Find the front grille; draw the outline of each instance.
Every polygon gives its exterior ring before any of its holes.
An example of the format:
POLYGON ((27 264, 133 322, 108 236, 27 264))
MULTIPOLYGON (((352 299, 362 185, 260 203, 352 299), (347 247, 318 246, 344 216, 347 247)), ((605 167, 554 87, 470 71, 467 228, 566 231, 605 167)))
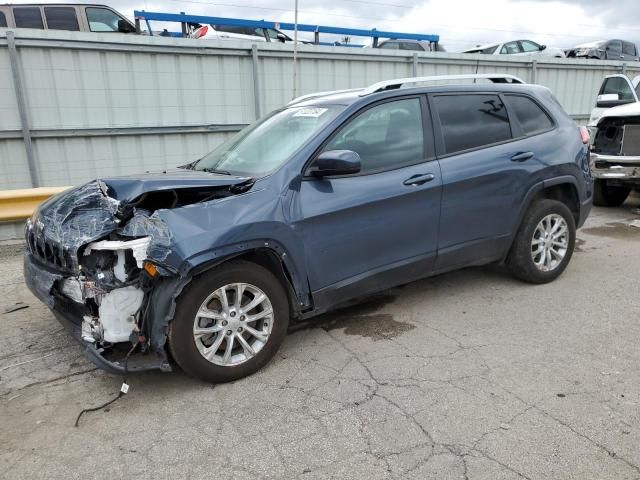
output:
POLYGON ((640 167, 640 162, 633 162, 613 161, 597 160, 594 164, 595 168, 600 169, 607 169, 613 167, 640 167))
POLYGON ((42 236, 37 236, 31 227, 26 229, 26 241, 29 252, 45 264, 52 266, 65 271, 73 272, 74 266, 70 252, 56 243, 42 236))
POLYGON ((622 155, 629 156, 640 156, 640 125, 625 125, 623 135, 621 151, 622 155))

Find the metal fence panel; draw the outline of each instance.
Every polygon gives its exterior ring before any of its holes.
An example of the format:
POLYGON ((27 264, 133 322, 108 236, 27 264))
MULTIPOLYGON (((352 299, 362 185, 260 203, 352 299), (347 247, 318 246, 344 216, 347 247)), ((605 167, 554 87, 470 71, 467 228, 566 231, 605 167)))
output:
POLYGON ((201 157, 226 139, 231 133, 220 132, 215 134, 203 133, 154 135, 71 138, 44 138, 36 140, 36 154, 40 161, 43 184, 52 186, 75 185, 100 176, 112 176, 133 174, 149 171, 160 171, 188 163, 201 157))
POLYGON ((250 95, 245 94, 252 91, 250 57, 222 56, 162 55, 133 51, 129 52, 87 51, 39 48, 22 48, 20 52, 33 129, 72 128, 104 128, 138 126, 155 126, 212 123, 243 123, 253 118, 253 106, 250 95))
POLYGON ((19 130, 21 127, 18 112, 11 67, 9 57, 8 49, 4 48, 0 48, 0 131, 7 130, 19 130))
POLYGON ((29 173, 24 144, 22 139, 14 139, 10 140, 0 140, 0 190, 21 188, 30 186, 29 173))

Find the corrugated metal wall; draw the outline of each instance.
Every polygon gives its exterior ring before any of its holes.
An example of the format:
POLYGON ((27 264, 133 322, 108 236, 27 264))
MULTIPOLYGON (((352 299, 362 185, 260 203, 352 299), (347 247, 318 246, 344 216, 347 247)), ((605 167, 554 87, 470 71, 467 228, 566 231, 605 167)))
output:
MULTIPOLYGON (((185 163, 201 156, 258 115, 286 104, 292 97, 292 45, 259 44, 254 52, 247 43, 202 41, 186 39, 47 31, 15 30, 19 74, 23 86, 29 132, 33 140, 33 158, 42 186, 56 186, 77 184, 97 176, 123 174, 167 168, 185 163)), ((529 59, 453 54, 414 54, 409 52, 302 45, 299 49, 298 94, 363 86, 388 78, 422 75, 504 72, 550 87, 568 111, 584 123, 591 109, 597 91, 604 75, 626 71, 632 76, 640 72, 640 63, 626 65, 614 62, 564 60, 533 61, 529 59)), ((0 189, 31 187, 31 182, 12 70, 6 29, 0 32, 0 189)))

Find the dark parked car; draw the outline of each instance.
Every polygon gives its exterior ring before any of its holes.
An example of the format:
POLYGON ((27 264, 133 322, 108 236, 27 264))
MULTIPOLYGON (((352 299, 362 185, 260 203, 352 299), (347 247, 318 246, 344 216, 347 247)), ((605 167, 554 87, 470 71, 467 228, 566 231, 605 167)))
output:
POLYGON ((98 365, 113 372, 156 368, 170 370, 167 351, 187 373, 216 382, 234 380, 257 371, 273 357, 285 336, 290 319, 306 319, 387 288, 454 269, 503 261, 517 278, 537 284, 554 280, 566 269, 573 252, 576 232, 590 212, 593 187, 586 130, 577 126, 545 87, 523 85, 514 77, 496 74, 391 80, 360 90, 305 96, 252 125, 199 160, 173 171, 129 177, 101 178, 50 199, 36 211, 26 228, 25 278, 28 286, 81 341, 89 357, 98 365), (455 80, 472 78, 478 84, 401 88, 405 84, 455 80))
POLYGON ((636 61, 640 60, 635 43, 623 40, 614 39, 612 40, 603 40, 579 45, 567 52, 567 57, 574 58, 582 58, 608 60, 619 60, 636 61))

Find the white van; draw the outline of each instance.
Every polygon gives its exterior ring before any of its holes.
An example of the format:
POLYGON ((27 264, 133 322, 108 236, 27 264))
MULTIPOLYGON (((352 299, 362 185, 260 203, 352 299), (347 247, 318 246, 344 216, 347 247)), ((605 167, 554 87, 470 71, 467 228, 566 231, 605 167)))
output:
POLYGON ((0 4, 0 28, 23 28, 94 32, 136 33, 136 26, 121 14, 112 8, 104 5, 82 4, 0 4))

